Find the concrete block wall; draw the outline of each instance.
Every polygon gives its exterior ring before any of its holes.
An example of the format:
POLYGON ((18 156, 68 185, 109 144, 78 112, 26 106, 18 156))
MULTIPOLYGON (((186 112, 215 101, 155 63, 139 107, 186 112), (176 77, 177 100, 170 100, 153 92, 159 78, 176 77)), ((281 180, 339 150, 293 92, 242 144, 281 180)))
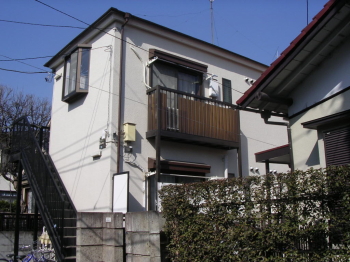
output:
POLYGON ((158 212, 149 211, 147 212, 134 212, 126 213, 125 218, 125 232, 126 254, 126 262, 159 262, 163 261, 161 254, 161 245, 160 232, 164 225, 164 220, 158 212))
POLYGON ((123 217, 123 213, 87 213, 78 213, 77 218, 77 247, 76 262, 94 261, 92 262, 102 261, 107 262, 124 261, 124 238, 123 217))

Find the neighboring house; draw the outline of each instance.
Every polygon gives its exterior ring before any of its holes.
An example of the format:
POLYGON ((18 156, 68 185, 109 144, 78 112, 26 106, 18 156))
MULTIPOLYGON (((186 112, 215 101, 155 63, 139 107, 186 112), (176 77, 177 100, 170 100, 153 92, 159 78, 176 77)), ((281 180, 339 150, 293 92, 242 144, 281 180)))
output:
POLYGON ((13 187, 12 183, 6 180, 1 176, 0 177, 0 200, 5 200, 11 202, 15 200, 16 200, 16 192, 14 188, 13 187))
MULTIPOLYGON (((45 66, 51 68, 55 75, 53 93, 50 144, 50 154, 61 178, 77 210, 83 212, 134 211, 157 210, 157 188, 164 184, 193 182, 215 177, 236 177, 265 173, 264 165, 255 161, 253 154, 287 142, 287 132, 284 126, 265 126, 260 116, 252 112, 238 110, 232 102, 238 99, 262 73, 266 69, 265 65, 213 45, 115 9, 111 8, 47 62, 45 66)), ((271 165, 272 170, 287 171, 288 165, 271 165)))
MULTIPOLYGON (((260 110, 264 118, 268 119, 270 112, 281 114, 289 123, 291 140, 288 147, 292 148, 292 163, 295 169, 305 170, 309 168, 319 168, 334 165, 350 164, 350 45, 350 0, 330 0, 311 22, 280 56, 262 75, 254 84, 236 103, 245 108, 252 108, 260 110)), ((267 152, 263 152, 256 157, 264 156, 266 161, 270 160, 267 152)), ((272 155, 274 149, 269 151, 272 155)))
MULTIPOLYGON (((16 192, 11 182, 7 180, 1 175, 0 176, 0 200, 5 200, 11 202, 15 200, 16 198, 16 192)), ((0 169, 2 166, 6 161, 6 159, 7 155, 5 154, 4 153, 5 150, 1 150, 0 148, 0 169)), ((0 172, 3 172, 2 169, 0 172)))

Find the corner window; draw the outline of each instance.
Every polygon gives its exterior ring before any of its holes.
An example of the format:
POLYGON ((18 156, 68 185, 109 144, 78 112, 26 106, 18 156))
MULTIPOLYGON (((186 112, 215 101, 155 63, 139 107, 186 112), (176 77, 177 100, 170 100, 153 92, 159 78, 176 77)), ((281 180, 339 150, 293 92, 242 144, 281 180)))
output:
POLYGON ((89 80, 90 53, 90 47, 86 46, 79 46, 76 50, 68 56, 66 58, 65 62, 64 81, 62 99, 63 101, 67 102, 71 101, 88 92, 89 80))
POLYGON ((223 102, 226 102, 232 104, 232 93, 231 84, 231 80, 225 79, 223 77, 222 82, 223 99, 223 102))

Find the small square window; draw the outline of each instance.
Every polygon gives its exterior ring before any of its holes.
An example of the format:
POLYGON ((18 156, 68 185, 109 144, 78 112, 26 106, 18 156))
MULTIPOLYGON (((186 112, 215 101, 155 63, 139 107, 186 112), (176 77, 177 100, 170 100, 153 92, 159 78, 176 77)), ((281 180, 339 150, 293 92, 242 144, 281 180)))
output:
POLYGON ((78 46, 78 48, 73 51, 70 55, 66 57, 65 61, 64 80, 62 97, 62 101, 69 102, 76 99, 82 95, 88 93, 89 81, 90 54, 90 47, 84 46, 78 46))

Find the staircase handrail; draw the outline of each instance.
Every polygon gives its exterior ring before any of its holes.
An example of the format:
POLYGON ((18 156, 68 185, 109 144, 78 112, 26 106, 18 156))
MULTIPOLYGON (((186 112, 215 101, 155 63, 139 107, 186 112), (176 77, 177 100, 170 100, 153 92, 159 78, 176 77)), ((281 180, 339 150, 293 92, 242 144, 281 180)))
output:
POLYGON ((27 174, 29 182, 32 182, 33 187, 32 190, 36 192, 36 195, 39 201, 38 206, 44 221, 48 224, 47 227, 48 233, 52 236, 51 240, 55 248, 60 252, 56 252, 56 256, 58 256, 59 260, 64 260, 64 255, 62 250, 64 242, 63 238, 64 230, 65 205, 67 205, 70 210, 74 212, 72 216, 76 217, 77 211, 64 185, 50 156, 43 153, 42 149, 39 144, 37 139, 34 134, 33 127, 29 122, 26 116, 24 116, 14 121, 13 128, 13 136, 19 131, 21 135, 16 137, 18 139, 13 139, 14 147, 11 148, 20 153, 22 158, 23 166, 27 174), (28 139, 29 145, 34 154, 38 154, 39 159, 33 167, 32 163, 28 160, 32 157, 27 155, 25 145, 26 138, 28 139), (51 185, 51 189, 57 192, 48 200, 44 199, 44 195, 48 195, 48 192, 43 191, 43 181, 47 187, 51 185), (41 180, 40 174, 36 174, 35 170, 44 170, 45 175, 44 177, 50 180, 41 180), (61 214, 56 211, 61 200, 61 214), (56 183, 61 183, 61 187, 56 183), (65 194, 66 198, 64 198, 62 194, 65 194), (44 215, 48 213, 47 217, 44 215))
MULTIPOLYGON (((35 136, 32 131, 31 126, 26 116, 24 116, 14 121, 13 127, 14 125, 22 120, 24 120, 24 121, 28 128, 29 126, 30 134, 32 135, 31 139, 32 138, 36 147, 40 153, 39 153, 43 159, 45 158, 43 153, 35 136)), ((46 162, 45 163, 46 167, 49 172, 49 174, 54 183, 56 190, 59 191, 59 188, 55 180, 51 171, 46 162)), ((64 200, 64 199, 61 194, 60 197, 63 202, 64 200)))

